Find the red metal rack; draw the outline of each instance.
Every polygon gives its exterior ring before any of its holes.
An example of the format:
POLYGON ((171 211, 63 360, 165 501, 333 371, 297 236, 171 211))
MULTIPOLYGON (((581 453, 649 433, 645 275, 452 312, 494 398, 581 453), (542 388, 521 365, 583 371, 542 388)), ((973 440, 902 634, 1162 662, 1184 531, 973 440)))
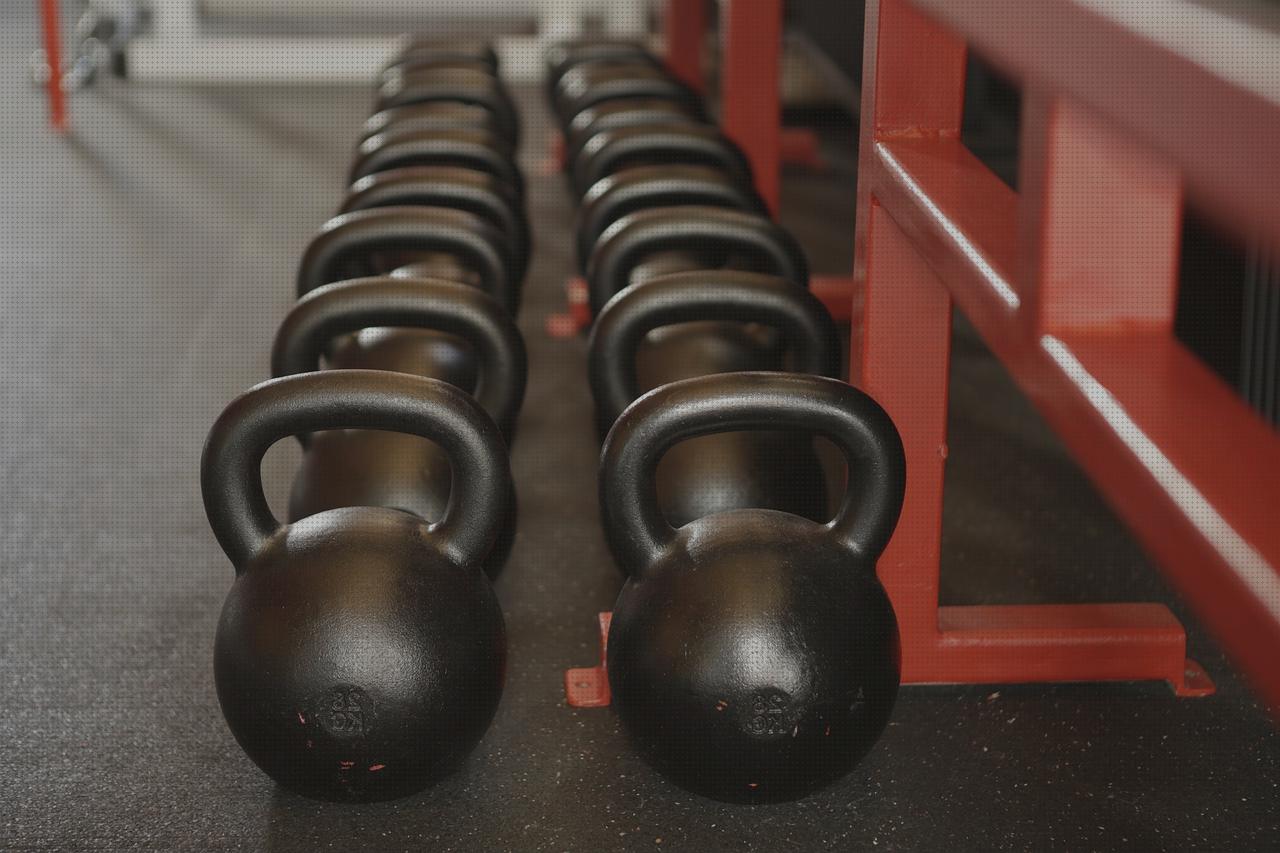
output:
MULTIPOLYGON (((959 307, 1153 557, 1274 708, 1280 700, 1280 437, 1173 336, 1180 226, 1186 195, 1239 233, 1280 250, 1280 100, 1267 87, 1280 70, 1280 35, 1207 5, 1174 3, 1157 10, 1144 0, 1042 0, 1033 16, 1016 0, 869 0, 865 34, 855 267, 852 278, 826 280, 827 290, 848 289, 853 338, 851 379, 883 403, 903 433, 909 476, 902 520, 878 567, 902 624, 904 683, 1165 680, 1182 696, 1212 693, 1212 682, 1185 654, 1185 631, 1168 609, 1159 604, 1119 604, 940 607, 938 579, 952 305, 959 307), (967 43, 1023 84, 1020 195, 1006 186, 960 143, 967 43)), ((749 153, 765 194, 777 185, 778 104, 758 87, 779 49, 774 0, 722 0, 727 16, 724 64, 752 66, 725 70, 725 127, 749 153)), ((608 704, 607 680, 599 667, 565 673, 570 704, 608 704)))
POLYGON ((59 5, 57 0, 40 0, 40 9, 46 62, 48 66, 47 94, 49 106, 49 118, 51 126, 57 131, 61 132, 65 130, 67 125, 65 94, 62 88, 61 65, 61 47, 59 5))

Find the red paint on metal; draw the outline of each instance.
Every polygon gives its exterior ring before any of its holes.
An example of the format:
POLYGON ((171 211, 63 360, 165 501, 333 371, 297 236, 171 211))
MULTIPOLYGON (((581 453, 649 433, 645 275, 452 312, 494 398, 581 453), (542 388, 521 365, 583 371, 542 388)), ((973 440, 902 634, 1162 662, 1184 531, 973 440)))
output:
POLYGON ((980 682, 1163 679, 1183 695, 1205 695, 1214 689, 1199 665, 1185 659, 1185 631, 1167 609, 1155 603, 938 608, 937 596, 951 300, 958 305, 1144 546, 1271 703, 1280 707, 1280 570, 1280 526, 1273 523, 1280 500, 1280 438, 1171 334, 1183 192, 1214 205, 1220 219, 1280 246, 1280 201, 1273 193, 1280 161, 1260 154, 1259 140, 1280 138, 1280 107, 1191 54, 1186 37, 1146 31, 1123 19, 1124 8, 1057 0, 1037 5, 1035 26, 1016 26, 1028 14, 1023 4, 892 0, 868 2, 853 313, 852 379, 878 398, 898 423, 908 454, 908 486, 902 521, 878 567, 903 625, 903 681, 980 682), (998 180, 958 140, 966 40, 1025 84, 1020 197, 998 180), (1188 129, 1168 117, 1196 113, 1188 129))
POLYGON ((780 162, 799 165, 814 171, 825 171, 828 165, 822 155, 819 137, 815 131, 806 127, 784 127, 781 131, 780 141, 780 162))
POLYGON ((43 33, 45 55, 49 71, 47 87, 51 127, 60 132, 65 131, 67 126, 65 95, 62 88, 62 69, 59 7, 58 0, 41 0, 40 5, 43 33))
POLYGON ((666 0, 663 19, 665 44, 665 64, 674 75, 699 92, 703 91, 705 84, 702 73, 701 53, 707 27, 706 0, 666 0))
POLYGON ((779 202, 779 167, 781 151, 780 71, 779 64, 782 30, 782 0, 721 0, 720 9, 722 41, 721 96, 721 125, 726 135, 740 146, 751 163, 758 192, 776 215, 779 202))
POLYGON ((856 292, 852 279, 847 275, 811 275, 810 280, 810 290, 824 305, 837 323, 849 323, 852 314, 853 300, 856 292))
POLYGON ((607 672, 607 643, 612 614, 608 612, 598 613, 598 620, 600 651, 600 663, 596 666, 585 668, 575 668, 566 670, 564 676, 564 685, 567 704, 572 707, 584 708, 605 707, 611 703, 611 695, 607 672))

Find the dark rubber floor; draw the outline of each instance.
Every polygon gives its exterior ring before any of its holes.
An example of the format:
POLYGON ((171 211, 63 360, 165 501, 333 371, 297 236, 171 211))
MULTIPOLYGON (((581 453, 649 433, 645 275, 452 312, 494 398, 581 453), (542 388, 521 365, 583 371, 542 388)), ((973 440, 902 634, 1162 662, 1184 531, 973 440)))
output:
MULTIPOLYGON (((610 710, 572 711, 562 702, 561 671, 595 659, 595 612, 609 607, 620 585, 599 531, 583 343, 547 338, 543 318, 559 307, 570 256, 570 205, 558 179, 538 176, 548 135, 540 102, 529 100, 525 155, 536 247, 521 320, 531 355, 531 382, 512 459, 522 504, 514 553, 498 587, 510 631, 510 673, 504 702, 488 735, 460 773, 419 796, 391 804, 355 807, 308 802, 278 790, 242 755, 222 722, 211 681, 211 641, 232 570, 207 529, 196 478, 200 449, 210 422, 233 395, 267 376, 269 341, 292 300, 294 266, 312 231, 335 209, 353 139, 370 100, 365 90, 106 87, 73 98, 74 134, 61 140, 44 129, 42 101, 19 74, 34 34, 26 23, 3 32, 0 136, 0 485, 0 848, 606 850, 610 849, 1127 850, 1275 850, 1280 832, 1280 736, 1204 632, 1191 623, 1191 649, 1220 686, 1212 699, 1178 701, 1164 685, 932 687, 904 689, 889 730, 869 757, 842 783, 798 804, 738 808, 702 800, 669 785, 631 753, 610 710)), ((982 347, 961 325, 956 347, 943 592, 948 603, 1156 599, 1187 612, 982 347)), ((789 179, 786 216, 822 269, 848 260, 851 175, 789 179)), ((265 466, 269 493, 279 506, 298 456, 283 444, 265 466)))

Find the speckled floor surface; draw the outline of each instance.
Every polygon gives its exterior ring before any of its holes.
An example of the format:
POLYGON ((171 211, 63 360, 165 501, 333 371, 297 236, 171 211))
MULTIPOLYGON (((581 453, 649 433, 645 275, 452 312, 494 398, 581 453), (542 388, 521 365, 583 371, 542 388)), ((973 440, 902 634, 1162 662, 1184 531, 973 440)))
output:
MULTIPOLYGON (((531 379, 512 459, 522 505, 514 553, 498 586, 510 633, 510 675, 494 726, 460 773, 418 797, 360 808, 313 803, 279 791, 243 756, 223 724, 211 684, 211 642, 232 569, 207 531, 197 483, 198 454, 208 426, 230 397, 267 375, 269 341, 291 302, 294 266, 312 231, 334 210, 357 126, 369 105, 365 90, 106 87, 74 98, 75 133, 59 140, 44 129, 42 103, 19 73, 0 75, 0 194, 0 481, 3 485, 0 575, 0 848, 609 850, 1274 849, 1280 834, 1280 736, 1213 644, 1191 623, 1191 648, 1220 686, 1213 699, 1177 701, 1164 685, 931 687, 904 689, 890 727, 870 756, 840 785, 796 804, 737 808, 695 798, 668 784, 631 753, 610 711, 571 711, 562 702, 560 672, 596 657, 594 613, 610 606, 620 584, 598 526, 583 342, 552 340, 541 331, 570 266, 570 205, 558 179, 537 176, 548 129, 537 98, 528 99, 525 155, 536 246, 521 319, 530 350, 531 379)), ((962 322, 956 341, 943 596, 949 603, 1155 599, 1187 612, 962 322)), ((837 269, 847 251, 850 175, 789 179, 785 215, 821 269, 837 269)), ((280 505, 298 457, 283 444, 265 465, 269 495, 280 505)), ((31 32, 25 23, 0 35, 6 68, 22 68, 31 32)))

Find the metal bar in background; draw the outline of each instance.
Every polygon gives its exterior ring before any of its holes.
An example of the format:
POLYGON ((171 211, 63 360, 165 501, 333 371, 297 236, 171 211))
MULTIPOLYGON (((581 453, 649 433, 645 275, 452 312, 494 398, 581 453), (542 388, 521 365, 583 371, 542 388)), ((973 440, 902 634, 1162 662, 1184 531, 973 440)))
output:
POLYGON ((773 213, 777 213, 780 193, 781 126, 780 63, 783 18, 781 0, 720 0, 720 21, 722 45, 721 75, 721 124, 726 135, 741 147, 751 163, 758 191, 773 213))
POLYGON ((705 86, 702 70, 702 49, 707 29, 707 9, 706 0, 666 0, 663 16, 666 65, 676 76, 698 92, 704 92, 705 86))
POLYGON ((62 65, 59 8, 58 0, 40 0, 40 10, 42 22, 45 57, 48 69, 47 91, 48 95, 50 124, 57 132, 64 132, 67 127, 67 118, 65 96, 62 86, 62 65))

